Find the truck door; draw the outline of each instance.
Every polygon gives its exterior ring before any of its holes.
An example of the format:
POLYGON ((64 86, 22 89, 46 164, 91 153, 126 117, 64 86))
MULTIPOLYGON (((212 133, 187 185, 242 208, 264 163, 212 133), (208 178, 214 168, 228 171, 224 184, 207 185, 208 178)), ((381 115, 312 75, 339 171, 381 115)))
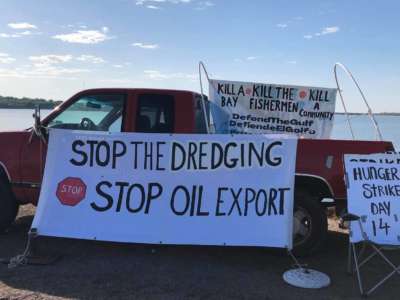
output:
MULTIPOLYGON (((70 101, 70 105, 61 108, 59 112, 54 112, 48 117, 43 125, 49 129, 53 128, 77 130, 100 131, 121 132, 126 130, 125 113, 128 102, 126 93, 99 93, 97 94, 84 94, 70 101)), ((27 144, 22 151, 21 164, 21 182, 20 184, 24 191, 25 197, 24 202, 34 202, 38 199, 43 173, 44 163, 46 155, 47 147, 38 137, 34 136, 30 143, 27 144)))

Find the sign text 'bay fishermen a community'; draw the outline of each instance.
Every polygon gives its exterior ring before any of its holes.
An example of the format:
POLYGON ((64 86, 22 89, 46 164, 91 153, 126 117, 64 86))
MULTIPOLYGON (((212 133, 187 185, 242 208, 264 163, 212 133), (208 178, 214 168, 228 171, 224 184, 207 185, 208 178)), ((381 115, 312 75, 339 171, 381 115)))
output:
POLYGON ((214 80, 210 80, 209 93, 210 99, 216 104, 211 106, 216 130, 220 133, 285 133, 310 138, 329 138, 333 125, 336 97, 336 89, 282 85, 214 80))

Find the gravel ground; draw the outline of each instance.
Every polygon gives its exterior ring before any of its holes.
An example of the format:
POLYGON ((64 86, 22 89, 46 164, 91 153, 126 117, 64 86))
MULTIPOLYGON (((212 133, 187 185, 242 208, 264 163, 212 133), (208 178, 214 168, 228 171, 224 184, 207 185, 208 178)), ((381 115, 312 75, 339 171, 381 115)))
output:
MULTIPOLYGON (((295 288, 287 285, 282 279, 283 272, 292 266, 291 260, 280 252, 261 248, 162 246, 110 243, 54 238, 39 238, 38 248, 41 252, 61 254, 62 258, 54 264, 43 266, 24 265, 14 269, 8 269, 6 264, 0 264, 0 300, 7 299, 192 299, 308 299, 360 299, 355 279, 346 273, 347 234, 339 229, 334 219, 330 219, 330 234, 323 251, 311 257, 300 259, 311 267, 326 273, 331 277, 332 283, 330 287, 319 290, 310 290, 295 288)), ((7 233, 0 235, 0 257, 10 258, 23 251, 26 235, 35 209, 29 206, 23 208, 16 223, 7 233)), ((398 278, 394 277, 373 295, 372 299, 398 299, 400 288, 398 278)), ((377 260, 363 270, 372 279, 382 277, 387 269, 377 260)), ((400 253, 392 253, 393 259, 400 263, 400 253)))

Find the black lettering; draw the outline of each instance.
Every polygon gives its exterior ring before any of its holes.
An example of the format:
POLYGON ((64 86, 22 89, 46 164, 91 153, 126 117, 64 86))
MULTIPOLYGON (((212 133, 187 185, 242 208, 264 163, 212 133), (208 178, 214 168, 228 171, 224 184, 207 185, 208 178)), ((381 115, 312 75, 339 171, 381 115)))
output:
POLYGON ((115 169, 116 167, 117 158, 120 157, 121 157, 126 154, 126 150, 127 151, 125 143, 117 140, 113 142, 113 153, 112 168, 115 169), (121 146, 121 150, 119 152, 118 149, 118 145, 121 146))
POLYGON ((205 146, 209 143, 205 142, 200 142, 199 153, 199 169, 202 170, 207 170, 207 167, 205 166, 203 166, 203 157, 205 157, 207 156, 207 152, 204 150, 204 146, 205 146))
POLYGON ((213 170, 217 168, 222 164, 223 160, 223 150, 222 146, 216 143, 212 143, 211 148, 211 169, 213 169, 213 170), (217 157, 217 152, 218 154, 218 160, 217 157))
POLYGON ((271 210, 275 211, 272 213, 275 215, 279 214, 278 213, 277 208, 276 209, 275 201, 277 198, 278 193, 276 189, 272 188, 271 188, 269 192, 268 210, 268 214, 270 217, 271 213, 271 210))
POLYGON ((164 167, 160 167, 160 162, 161 160, 164 156, 160 150, 161 146, 161 145, 165 145, 167 143, 163 142, 157 142, 157 157, 156 170, 163 171, 166 169, 164 167))
POLYGON ((183 146, 176 142, 173 142, 172 145, 172 151, 171 166, 171 170, 175 171, 179 170, 184 166, 186 159, 186 155, 185 150, 183 146), (178 148, 181 153, 181 160, 180 164, 177 164, 177 156, 176 152, 178 151, 178 148))
POLYGON ((216 210, 216 216, 224 216, 227 214, 224 212, 220 212, 220 204, 224 203, 224 201, 222 199, 222 192, 227 190, 229 189, 225 187, 221 187, 219 188, 218 189, 217 203, 216 210))
POLYGON ((201 184, 199 187, 199 193, 197 205, 197 210, 196 215, 199 216, 208 216, 209 214, 209 212, 201 211, 202 204, 203 192, 203 187, 201 184))
POLYGON ((256 212, 257 216, 261 216, 265 215, 267 208, 267 195, 265 190, 261 189, 262 190, 259 190, 256 196, 256 212), (259 210, 259 204, 261 200, 263 204, 262 210, 259 210), (262 201, 261 199, 262 197, 262 201))
POLYGON ((279 215, 284 215, 285 199, 285 193, 286 191, 290 191, 290 188, 279 188, 279 215))
POLYGON ((237 144, 234 142, 230 142, 225 146, 224 159, 224 163, 227 168, 232 168, 236 167, 238 159, 236 158, 231 158, 228 163, 228 158, 229 148, 233 148, 237 147, 237 144))
POLYGON ((70 161, 73 165, 78 166, 82 166, 86 164, 88 159, 87 154, 83 151, 78 149, 78 147, 81 147, 85 145, 85 143, 81 140, 75 140, 72 144, 72 151, 82 157, 80 161, 73 159, 75 158, 70 159, 70 161))
POLYGON ((230 216, 232 212, 235 207, 237 208, 238 214, 240 216, 242 216, 242 214, 240 206, 240 200, 239 202, 240 197, 239 197, 242 191, 242 189, 241 187, 235 195, 235 193, 234 189, 231 189, 232 197, 233 195, 233 200, 231 208, 229 212, 228 211, 228 216, 230 216))
POLYGON ((246 188, 245 197, 245 207, 244 216, 247 216, 248 212, 248 208, 249 204, 255 201, 256 192, 252 189, 250 188, 246 188), (250 195, 251 193, 251 197, 250 195))
POLYGON ((145 214, 148 214, 150 209, 150 202, 156 199, 162 194, 163 188, 159 183, 156 183, 152 182, 154 183, 149 183, 148 187, 147 200, 145 211, 145 214), (154 194, 153 189, 156 189, 156 191, 154 194))
POLYGON ((252 162, 253 154, 255 155, 258 160, 259 167, 263 165, 263 156, 262 154, 264 150, 264 143, 262 143, 261 150, 259 153, 256 148, 256 147, 253 142, 249 142, 248 147, 249 145, 249 154, 248 152, 249 159, 248 163, 250 168, 252 166, 252 162))
POLYGON ((96 202, 91 202, 90 205, 93 209, 99 212, 103 212, 108 210, 112 207, 113 203, 113 199, 112 196, 102 190, 102 187, 105 186, 111 189, 112 185, 110 182, 106 181, 100 181, 96 186, 96 191, 98 195, 99 195, 107 201, 107 202, 105 206, 100 206, 95 203, 96 202))
POLYGON ((186 187, 185 187, 181 185, 176 187, 175 187, 172 193, 170 204, 171 209, 173 212, 175 214, 179 216, 185 215, 189 208, 190 204, 190 196, 189 192, 186 187), (184 195, 185 203, 184 209, 180 211, 179 212, 176 208, 175 199, 176 201, 176 194, 180 191, 182 191, 184 195))
POLYGON ((272 157, 272 155, 271 153, 274 147, 278 146, 282 146, 282 142, 281 141, 277 141, 272 143, 267 147, 265 157, 267 163, 272 166, 278 166, 281 164, 282 160, 282 158, 278 156, 272 157))
POLYGON ((144 169, 147 170, 147 169, 153 170, 153 143, 151 142, 147 142, 145 143, 144 160, 144 169), (149 164, 149 168, 148 169, 148 164, 149 164))
POLYGON ((143 206, 145 202, 145 192, 143 186, 139 184, 134 184, 130 186, 127 193, 126 202, 126 207, 128 211, 132 213, 136 213, 142 210, 143 206), (139 190, 140 194, 139 199, 140 197, 140 203, 137 208, 132 208, 131 203, 131 195, 133 192, 133 191, 135 188, 139 190))
POLYGON ((98 142, 94 140, 89 140, 85 142, 90 146, 90 153, 89 158, 90 156, 89 166, 91 167, 93 166, 94 150, 95 146, 98 142))
POLYGON ((191 163, 193 164, 193 169, 196 170, 197 170, 197 166, 196 162, 195 155, 197 152, 197 144, 194 142, 189 142, 188 159, 188 164, 187 168, 192 170, 191 163))
POLYGON ((120 187, 119 192, 118 200, 117 205, 116 212, 120 212, 122 204, 123 197, 124 195, 124 191, 125 187, 129 186, 129 183, 127 182, 116 182, 115 185, 116 186, 120 187))
POLYGON ((370 199, 372 196, 373 195, 371 190, 370 187, 372 187, 368 184, 363 184, 362 186, 364 190, 363 192, 363 196, 368 199, 370 199))
POLYGON ((105 167, 109 163, 110 157, 110 149, 109 144, 105 141, 100 141, 97 146, 96 149, 96 155, 95 157, 96 163, 98 166, 105 167), (105 152, 105 156, 103 160, 101 158, 101 149, 103 148, 105 152))
POLYGON ((138 145, 143 144, 143 142, 139 142, 135 141, 137 142, 131 142, 132 145, 134 145, 134 169, 137 169, 138 167, 138 145))

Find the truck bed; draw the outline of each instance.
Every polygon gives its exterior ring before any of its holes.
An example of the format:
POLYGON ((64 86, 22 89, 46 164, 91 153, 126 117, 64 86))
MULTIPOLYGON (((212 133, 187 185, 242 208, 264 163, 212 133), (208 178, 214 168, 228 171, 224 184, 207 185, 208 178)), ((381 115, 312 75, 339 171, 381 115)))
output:
POLYGON ((296 174, 308 175, 319 178, 327 183, 334 199, 346 199, 346 190, 343 176, 344 172, 343 167, 343 154, 363 154, 378 153, 394 151, 392 142, 370 141, 346 140, 321 140, 299 139, 297 153, 296 174))

